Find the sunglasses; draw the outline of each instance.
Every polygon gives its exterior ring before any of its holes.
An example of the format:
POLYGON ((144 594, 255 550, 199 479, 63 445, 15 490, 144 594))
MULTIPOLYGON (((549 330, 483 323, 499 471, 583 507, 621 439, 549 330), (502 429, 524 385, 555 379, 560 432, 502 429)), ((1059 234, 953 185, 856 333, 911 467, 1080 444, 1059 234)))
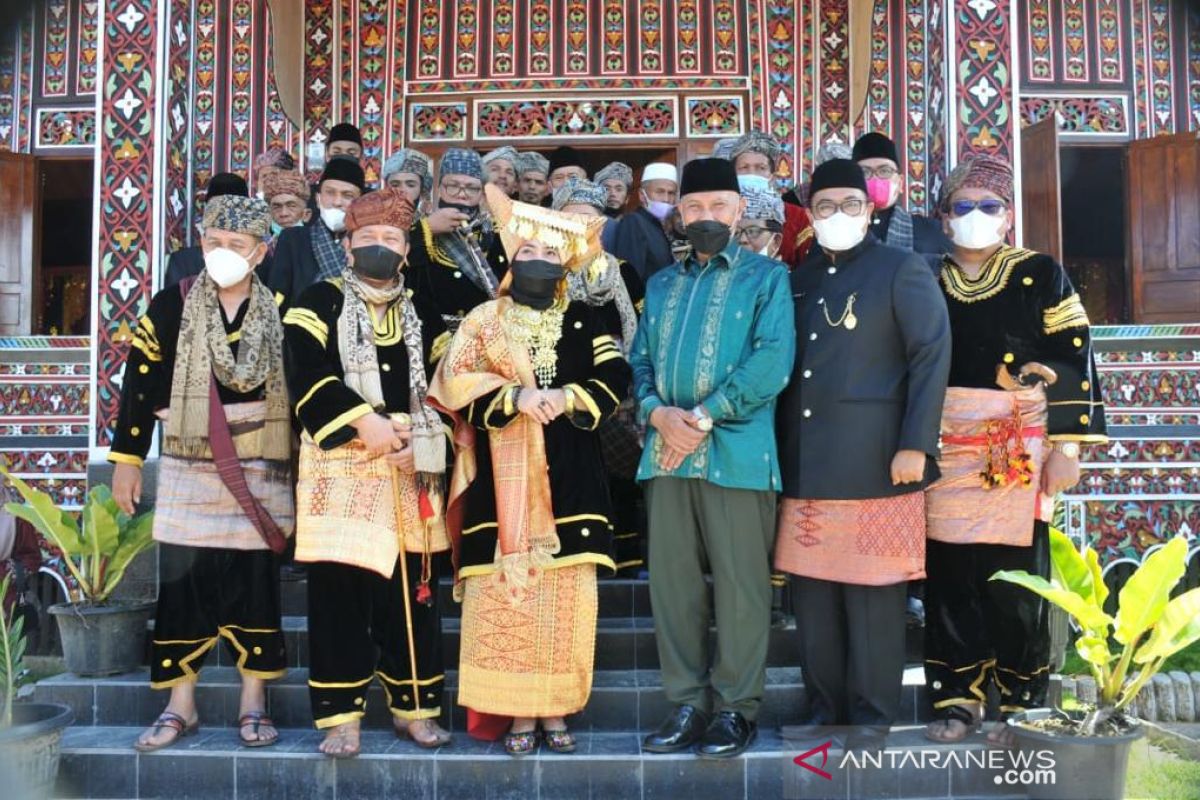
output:
POLYGON ((963 217, 977 209, 989 216, 997 216, 1003 214, 1007 209, 1007 205, 1002 201, 995 199, 985 199, 980 201, 964 200, 954 201, 950 206, 950 211, 954 217, 963 217))

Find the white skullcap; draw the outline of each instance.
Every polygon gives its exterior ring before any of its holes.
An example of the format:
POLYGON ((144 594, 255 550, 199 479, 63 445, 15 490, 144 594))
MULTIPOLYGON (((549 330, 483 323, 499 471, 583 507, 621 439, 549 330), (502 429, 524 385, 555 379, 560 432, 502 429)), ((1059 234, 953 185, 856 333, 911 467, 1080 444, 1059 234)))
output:
POLYGON ((678 184, 678 172, 676 167, 671 164, 659 162, 655 162, 645 166, 642 175, 642 183, 657 180, 665 180, 678 184))

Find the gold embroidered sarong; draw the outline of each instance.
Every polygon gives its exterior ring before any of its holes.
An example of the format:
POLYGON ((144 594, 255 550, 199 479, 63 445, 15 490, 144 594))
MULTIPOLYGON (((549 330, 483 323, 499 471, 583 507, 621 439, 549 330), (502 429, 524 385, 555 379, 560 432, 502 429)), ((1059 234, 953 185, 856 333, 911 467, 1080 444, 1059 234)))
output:
POLYGON ((428 536, 428 552, 446 551, 450 546, 444 522, 440 517, 425 521, 420 518, 417 484, 414 473, 398 473, 395 486, 392 477, 393 469, 384 457, 371 457, 358 439, 331 450, 321 450, 306 432, 301 441, 298 483, 297 487, 296 560, 303 562, 330 561, 368 569, 390 579, 401 550, 401 537, 405 552, 425 553, 428 536))
POLYGON ((1033 525, 1041 507, 1040 474, 1047 451, 1045 439, 1047 408, 1045 393, 1041 387, 1012 391, 951 387, 947 390, 941 426, 940 479, 926 490, 928 539, 955 544, 994 544, 1022 546, 1032 545, 1033 525), (1010 480, 1002 484, 984 480, 989 449, 995 462, 998 453, 1012 461, 1027 457, 1029 469, 1028 480, 1010 480))
POLYGON ((785 498, 782 505, 775 549, 775 566, 777 570, 804 577, 859 585, 880 586, 924 578, 925 534, 924 500, 922 492, 916 491, 893 497, 845 500, 785 498))
POLYGON ((489 575, 465 579, 460 654, 458 703, 475 711, 512 717, 556 717, 578 712, 586 705, 592 683, 598 609, 596 569, 594 563, 545 570, 518 605, 513 605, 506 589, 489 575))

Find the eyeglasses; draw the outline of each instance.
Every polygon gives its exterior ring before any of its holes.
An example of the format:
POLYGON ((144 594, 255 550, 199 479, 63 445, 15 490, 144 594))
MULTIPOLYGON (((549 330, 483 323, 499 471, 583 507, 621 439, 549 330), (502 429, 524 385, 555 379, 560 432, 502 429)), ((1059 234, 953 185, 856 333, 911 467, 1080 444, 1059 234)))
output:
POLYGON ((443 182, 441 185, 442 190, 452 195, 459 195, 469 198, 478 196, 482 191, 482 186, 475 184, 465 184, 454 182, 443 182))
POLYGON ((828 200, 819 201, 812 209, 814 216, 818 219, 827 219, 839 211, 849 216, 859 216, 865 208, 865 201, 857 197, 851 197, 839 203, 828 200))
POLYGON ((898 169, 889 165, 885 165, 877 167, 861 167, 866 178, 872 178, 891 179, 898 175, 898 169))
POLYGON ((997 216, 1004 213, 1007 209, 1007 205, 1000 200, 988 198, 979 201, 965 200, 954 201, 950 206, 951 216, 963 217, 978 209, 988 216, 997 216))
POLYGON ((736 237, 737 241, 753 241, 758 239, 767 234, 773 233, 768 228, 757 226, 748 226, 740 229, 737 233, 736 237))

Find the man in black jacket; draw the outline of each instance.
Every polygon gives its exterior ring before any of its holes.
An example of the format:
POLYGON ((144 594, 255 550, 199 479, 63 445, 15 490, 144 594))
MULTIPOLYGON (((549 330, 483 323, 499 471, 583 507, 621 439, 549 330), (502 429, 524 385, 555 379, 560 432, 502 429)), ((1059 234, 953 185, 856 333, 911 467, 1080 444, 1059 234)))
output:
POLYGON ((306 225, 285 230, 279 236, 267 285, 276 295, 277 302, 292 305, 306 289, 321 280, 339 276, 346 265, 345 251, 341 243, 345 233, 345 213, 350 204, 365 191, 364 172, 357 162, 339 155, 328 162, 317 185, 316 201, 319 215, 306 225))
POLYGON ((678 190, 678 173, 675 165, 655 162, 644 167, 639 193, 640 203, 638 208, 622 217, 606 246, 616 257, 638 266, 640 276, 645 283, 656 272, 674 263, 676 259, 672 252, 671 241, 664 230, 664 222, 674 209, 678 190))
MULTIPOLYGON (((162 288, 177 285, 185 278, 197 276, 204 270, 204 258, 200 245, 188 246, 173 252, 168 256, 162 288)), ((205 205, 217 196, 230 195, 246 197, 249 193, 246 181, 238 173, 215 173, 209 180, 204 195, 205 205)), ((260 278, 265 275, 268 268, 260 264, 258 271, 260 278)))
POLYGON ((906 581, 924 577, 924 486, 937 477, 938 431, 951 354, 947 310, 933 276, 921 257, 879 243, 867 230, 873 209, 862 170, 853 161, 834 158, 813 173, 810 208, 821 249, 791 274, 798 346, 792 379, 782 398, 777 428, 784 487, 775 554, 775 569, 790 573, 810 707, 803 725, 785 727, 784 735, 805 738, 818 726, 853 725, 869 747, 895 720, 899 710, 904 651, 906 581))

